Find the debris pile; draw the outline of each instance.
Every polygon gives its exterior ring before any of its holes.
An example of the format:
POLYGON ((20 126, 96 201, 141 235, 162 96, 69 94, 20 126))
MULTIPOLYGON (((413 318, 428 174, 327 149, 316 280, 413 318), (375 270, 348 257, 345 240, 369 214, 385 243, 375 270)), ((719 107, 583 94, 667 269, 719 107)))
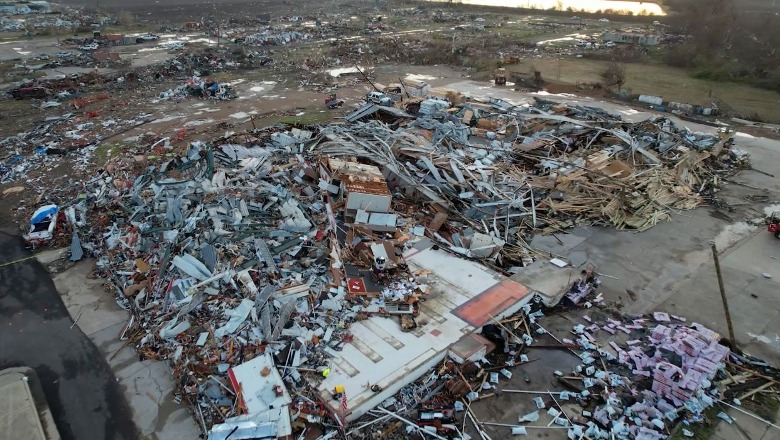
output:
POLYGON ((218 100, 227 100, 234 99, 236 95, 230 86, 214 81, 207 81, 197 76, 195 76, 190 79, 186 80, 184 84, 174 89, 170 89, 161 93, 160 100, 175 99, 182 99, 188 97, 193 97, 206 98, 218 100))
MULTIPOLYGON (((576 339, 563 338, 560 342, 565 346, 582 350, 576 353, 582 361, 569 376, 556 372, 560 383, 565 386, 582 408, 581 414, 567 416, 571 425, 569 435, 597 438, 626 438, 665 439, 679 421, 685 426, 705 422, 707 410, 721 403, 740 405, 741 398, 735 398, 738 387, 729 389, 741 372, 748 371, 763 377, 765 363, 732 353, 727 346, 720 344, 721 335, 700 324, 686 324, 685 318, 661 312, 640 317, 616 316, 599 322, 584 315, 585 324, 574 325, 572 332, 576 339), (581 380, 581 385, 573 383, 581 380)), ((549 407, 553 402, 547 402, 545 408, 549 407)), ((747 393, 748 397, 756 393, 747 393)))
POLYGON ((731 147, 732 138, 726 133, 718 136, 690 132, 661 117, 631 124, 599 109, 539 102, 534 107, 515 107, 503 101, 484 103, 467 102, 450 108, 451 102, 460 99, 450 93, 449 100, 429 99, 406 105, 406 111, 419 113, 415 120, 392 110, 374 108, 372 114, 360 108, 346 120, 365 119, 366 113, 394 121, 407 121, 401 129, 373 120, 349 126, 326 126, 320 131, 328 141, 318 147, 324 154, 360 157, 388 168, 426 200, 436 205, 441 220, 433 231, 439 241, 454 252, 471 257, 493 260, 500 267, 523 266, 530 256, 523 249, 528 230, 551 233, 575 226, 593 224, 645 230, 669 218, 670 211, 691 209, 715 199, 719 182, 750 165, 743 151, 731 147))
POLYGON ((326 221, 324 205, 311 202, 311 186, 300 182, 297 166, 305 165, 286 147, 266 147, 226 144, 214 150, 196 142, 183 157, 145 170, 139 177, 102 176, 90 182, 90 193, 97 195, 90 210, 93 241, 84 245, 98 255, 97 271, 114 282, 119 300, 133 315, 121 335, 147 359, 166 359, 173 365, 177 383, 176 393, 189 403, 205 429, 245 412, 224 380, 229 369, 266 352, 294 356, 294 367, 306 362, 308 369, 326 368, 322 347, 339 343, 346 335, 343 327, 355 316, 349 310, 319 308, 320 302, 330 296, 328 254, 332 253, 325 230, 313 227, 326 221))
POLYGON ((0 17, 0 27, 4 31, 17 31, 21 30, 28 31, 44 29, 55 29, 70 28, 74 26, 74 21, 72 20, 64 19, 60 17, 38 16, 31 18, 12 18, 3 16, 5 17, 0 17))
MULTIPOLYGON (((317 387, 330 372, 330 358, 352 340, 350 324, 376 315, 397 321, 400 331, 414 332, 421 300, 426 300, 434 280, 421 270, 411 274, 402 255, 419 241, 434 243, 453 254, 515 273, 538 256, 527 244, 529 234, 554 231, 580 224, 606 224, 643 230, 665 217, 671 209, 691 209, 704 201, 703 192, 716 189, 720 177, 738 172, 747 159, 735 152, 727 138, 690 133, 661 118, 632 124, 596 109, 539 103, 533 107, 514 107, 504 102, 469 102, 452 90, 435 99, 417 98, 407 101, 404 109, 369 105, 346 117, 347 123, 302 129, 278 126, 229 134, 211 144, 195 141, 183 149, 165 145, 164 155, 120 156, 86 184, 85 197, 64 208, 74 230, 73 249, 96 256, 96 273, 111 280, 118 302, 132 314, 120 337, 147 359, 165 359, 173 366, 177 397, 188 404, 205 433, 273 428, 278 436, 290 435, 293 425, 315 421, 329 427, 344 427, 343 413, 327 421, 334 404, 323 402, 317 387), (262 379, 240 379, 244 370, 257 368, 262 379), (268 402, 283 399, 282 409, 268 402)), ((662 355, 625 350, 634 370, 671 371, 671 382, 659 379, 657 398, 700 399, 726 353, 716 350, 713 337, 694 346, 699 338, 691 329, 674 329, 654 340, 659 352, 691 346, 712 365, 693 359, 685 366, 712 367, 698 375, 679 379, 671 366, 683 367, 662 355)), ((545 330, 538 325, 540 304, 523 312, 524 334, 499 328, 513 353, 505 369, 482 377, 489 386, 512 374, 508 367, 527 361, 517 355, 545 330)), ((605 407, 592 413, 596 432, 655 429, 605 407)), ((587 379, 630 388, 622 379, 588 370, 598 354, 610 362, 621 358, 600 353, 584 332, 577 339, 587 351, 582 356, 587 379)), ((461 369, 448 363, 444 372, 414 393, 433 394, 461 369)), ((475 388, 453 382, 446 386, 451 396, 474 398, 475 388)), ((661 416, 646 408, 662 406, 648 397, 648 404, 631 410, 653 419, 661 416)), ((590 294, 597 281, 591 278, 577 301, 590 294)), ((557 424, 576 429, 556 414, 557 424)), ((202 90, 209 89, 199 78, 194 84, 202 90)), ((588 401, 589 390, 583 388, 581 398, 588 401)), ((638 322, 624 328, 638 330, 638 322)))
MULTIPOLYGON (((189 404, 205 431, 220 423, 239 423, 234 417, 253 414, 245 396, 231 391, 225 379, 235 377, 235 370, 260 356, 272 354, 295 398, 291 405, 317 415, 324 411, 317 394, 307 389, 327 375, 330 354, 351 340, 348 324, 371 315, 396 316, 403 329, 414 329, 413 307, 427 288, 414 280, 399 261, 392 240, 361 244, 356 232, 337 238, 338 227, 330 206, 323 199, 324 191, 337 190, 318 178, 323 169, 300 153, 317 141, 309 131, 270 129, 233 136, 214 148, 195 142, 183 156, 146 169, 136 160, 106 165, 106 172, 88 182, 86 190, 91 196, 77 208, 88 212, 90 228, 80 227, 85 238, 79 245, 97 257, 96 273, 111 279, 119 303, 132 314, 120 337, 133 345, 144 359, 167 359, 174 368, 177 395, 189 404), (374 281, 353 276, 357 266, 372 267, 374 281), (385 286, 377 298, 376 285, 385 286)), ((327 164, 329 174, 344 180, 346 213, 357 223, 366 223, 364 234, 369 234, 378 205, 369 216, 361 206, 385 199, 389 210, 390 195, 380 178, 372 192, 364 176, 382 176, 376 167, 334 160, 327 164)), ((395 216, 383 214, 384 231, 395 231, 395 216)), ((289 414, 285 415, 279 435, 289 430, 289 414)))
MULTIPOLYGON (((148 114, 126 115, 122 119, 119 114, 101 117, 103 111, 110 112, 116 110, 101 104, 99 112, 94 103, 105 100, 105 94, 97 94, 71 100, 69 104, 73 106, 72 111, 47 117, 44 122, 24 132, 18 133, 0 140, 0 147, 3 151, 0 155, 0 184, 25 179, 26 184, 40 189, 41 193, 51 194, 52 188, 45 188, 45 173, 66 162, 71 170, 84 171, 92 168, 96 150, 103 140, 113 135, 120 134, 152 122, 156 119, 148 114)), ((75 198, 77 187, 59 189, 75 198)), ((61 200, 71 200, 66 197, 61 200)))
POLYGON ((699 324, 688 326, 682 323, 683 318, 675 317, 677 323, 671 324, 669 314, 657 312, 652 319, 609 319, 600 326, 594 323, 587 326, 581 324, 574 327, 574 332, 578 337, 576 341, 563 339, 563 343, 575 343, 584 351, 579 354, 584 363, 576 368, 573 376, 582 380, 583 389, 580 394, 587 396, 598 391, 603 401, 590 410, 593 418, 577 431, 593 438, 624 437, 655 439, 665 438, 679 417, 684 415, 686 422, 701 421, 703 412, 720 398, 719 391, 712 381, 719 370, 723 370, 730 351, 727 347, 719 344, 720 335, 699 324), (593 333, 601 331, 613 335, 620 332, 631 338, 621 343, 609 341, 609 349, 598 343, 593 333), (620 368, 599 368, 596 359, 602 359, 612 365, 617 363, 620 368), (625 403, 628 396, 635 402, 630 405, 625 403))
POLYGON ((293 31, 276 32, 269 30, 263 32, 252 34, 245 37, 244 43, 248 45, 262 46, 271 45, 283 45, 298 41, 303 41, 313 38, 310 34, 293 31))
MULTIPOLYGON (((41 114, 40 122, 0 140, 0 184, 32 176, 31 171, 36 169, 49 171, 63 162, 67 162, 76 170, 84 170, 91 166, 95 150, 109 137, 126 132, 152 122, 170 120, 165 118, 156 118, 140 109, 141 103, 156 104, 161 100, 197 96, 220 100, 234 99, 237 95, 231 86, 200 76, 202 72, 216 72, 238 67, 238 62, 220 52, 208 51, 203 53, 183 54, 160 65, 138 68, 122 74, 102 74, 95 72, 70 75, 57 79, 35 79, 22 82, 19 86, 9 91, 9 98, 29 101, 31 107, 41 114), (168 90, 162 89, 160 82, 168 78, 183 78, 184 85, 168 90), (149 100, 138 97, 151 88, 150 84, 158 86, 154 94, 162 93, 158 99, 149 100)), ((29 181, 35 187, 37 177, 29 181)), ((177 137, 187 133, 181 130, 177 137)))

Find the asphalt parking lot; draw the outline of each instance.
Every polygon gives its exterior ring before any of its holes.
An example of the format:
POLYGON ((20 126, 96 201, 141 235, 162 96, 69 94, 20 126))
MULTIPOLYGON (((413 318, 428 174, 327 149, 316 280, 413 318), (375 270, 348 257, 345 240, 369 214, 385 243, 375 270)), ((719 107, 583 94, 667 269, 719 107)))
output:
MULTIPOLYGON (((0 267, 0 318, 3 324, 0 328, 0 369, 21 366, 32 367, 38 375, 58 429, 63 440, 134 440, 139 437, 130 416, 130 411, 114 375, 95 346, 73 322, 45 268, 34 258, 0 267)), ((20 237, 0 231, 0 262, 5 263, 24 258, 30 255, 20 237)))

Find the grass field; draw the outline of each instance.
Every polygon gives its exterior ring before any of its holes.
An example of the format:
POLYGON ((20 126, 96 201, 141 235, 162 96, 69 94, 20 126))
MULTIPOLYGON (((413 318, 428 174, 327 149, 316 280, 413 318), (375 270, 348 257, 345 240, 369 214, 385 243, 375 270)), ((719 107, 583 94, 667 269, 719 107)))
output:
MULTIPOLYGON (((780 93, 770 91, 741 84, 726 82, 716 82, 692 78, 687 70, 660 65, 644 64, 625 64, 627 80, 623 88, 631 93, 660 96, 667 100, 708 106, 712 98, 722 103, 723 107, 748 116, 757 114, 769 122, 780 122, 780 93)), ((598 82, 607 62, 575 58, 558 60, 552 59, 537 59, 523 60, 520 64, 508 67, 510 71, 527 73, 533 68, 540 71, 545 80, 567 84, 575 84, 585 82, 598 82)))

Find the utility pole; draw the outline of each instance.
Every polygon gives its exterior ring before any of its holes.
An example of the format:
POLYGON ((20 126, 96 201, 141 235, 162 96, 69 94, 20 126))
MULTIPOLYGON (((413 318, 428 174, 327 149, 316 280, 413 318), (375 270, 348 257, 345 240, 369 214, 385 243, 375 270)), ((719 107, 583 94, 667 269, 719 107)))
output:
POLYGON ((456 36, 455 32, 453 32, 452 41, 452 46, 451 53, 454 54, 455 52, 455 46, 456 36))
POLYGON ((355 68, 372 87, 375 91, 380 92, 384 92, 378 88, 377 87, 368 77, 360 68, 357 64, 354 64, 355 68))
POLYGON ((725 292, 719 261, 718 251, 715 242, 710 241, 717 276, 720 293, 722 300, 730 339, 733 347, 737 349, 737 342, 735 337, 727 299, 725 292))

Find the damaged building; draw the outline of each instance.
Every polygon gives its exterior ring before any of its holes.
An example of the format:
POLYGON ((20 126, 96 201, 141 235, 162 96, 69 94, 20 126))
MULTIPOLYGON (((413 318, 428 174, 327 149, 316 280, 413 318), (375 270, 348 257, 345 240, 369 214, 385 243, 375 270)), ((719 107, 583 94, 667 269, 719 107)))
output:
MULTIPOLYGON (((307 429, 327 437, 394 405, 400 396, 417 401, 436 390, 446 389, 450 405, 480 394, 455 374, 469 375, 493 352, 514 353, 500 373, 508 377, 525 349, 547 332, 539 323, 540 311, 562 302, 575 308, 597 305, 595 270, 580 271, 567 262, 537 252, 527 244, 532 234, 549 234, 587 223, 643 231, 666 219, 670 209, 692 209, 706 201, 702 194, 714 194, 713 178, 733 175, 748 165, 748 157, 727 137, 690 132, 661 117, 633 124, 600 110, 539 100, 532 106, 516 107, 500 101, 483 102, 440 98, 413 101, 387 112, 364 106, 346 117, 345 123, 306 127, 275 126, 228 134, 213 142, 192 142, 185 149, 154 164, 120 156, 84 185, 85 198, 49 209, 73 230, 72 254, 76 260, 85 253, 96 257, 95 273, 109 279, 117 299, 131 317, 119 336, 145 359, 165 360, 172 366, 177 394, 210 439, 288 438, 307 429), (420 382, 427 384, 411 395, 407 391, 420 382)), ((613 346, 614 358, 657 376, 654 393, 677 398, 668 403, 678 409, 692 393, 675 392, 717 371, 672 384, 664 379, 672 368, 629 347, 613 346)), ((696 335, 657 327, 659 344, 668 337, 707 351, 706 362, 719 363, 727 353, 696 335)), ((584 421, 563 426, 576 432, 606 433, 602 413, 595 412, 596 429, 584 421)), ((606 334, 650 323, 605 324, 606 334)), ((580 342, 585 363, 596 351, 585 335, 580 342)), ((589 335, 599 329, 578 327, 578 334, 589 335)), ((439 419, 433 432, 443 432, 439 419)))

